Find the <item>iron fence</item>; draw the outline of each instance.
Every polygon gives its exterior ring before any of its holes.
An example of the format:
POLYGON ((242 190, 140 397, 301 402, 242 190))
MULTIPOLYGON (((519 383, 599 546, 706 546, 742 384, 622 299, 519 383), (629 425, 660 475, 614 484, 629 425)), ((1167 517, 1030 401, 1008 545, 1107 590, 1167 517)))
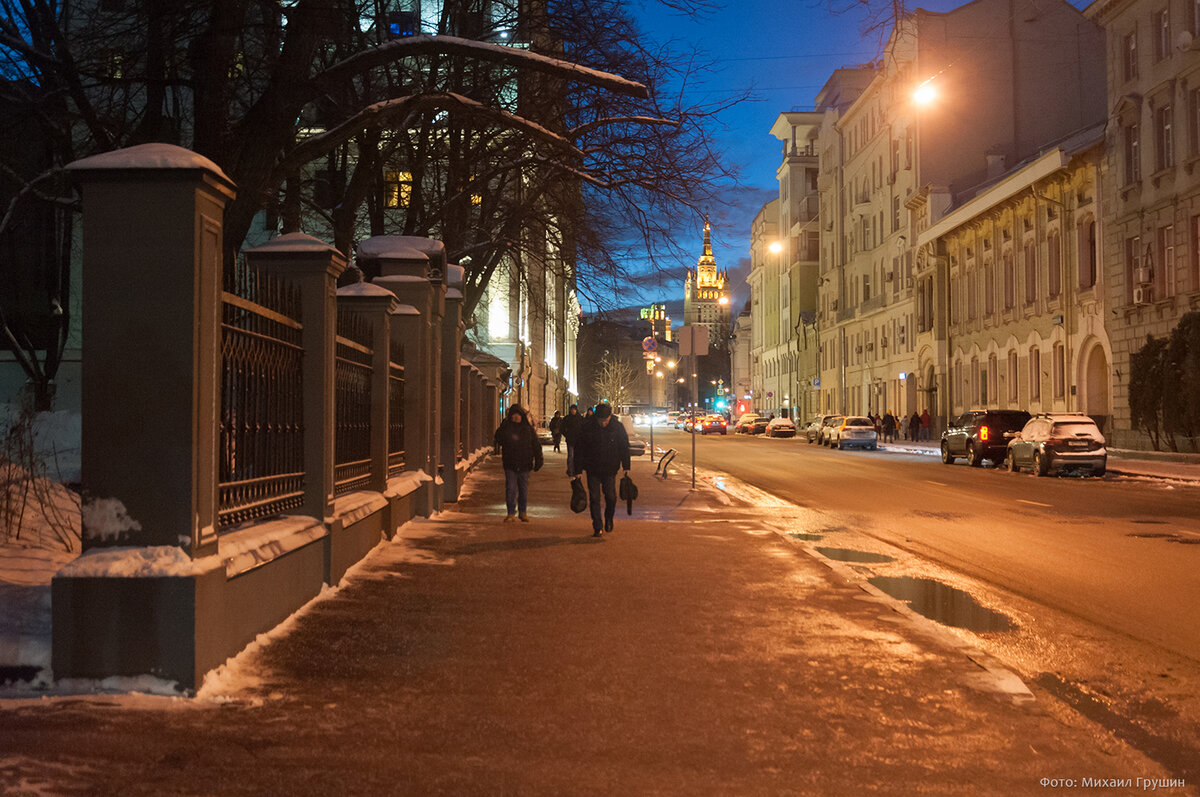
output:
POLYGON ((388 415, 388 477, 394 476, 406 468, 404 399, 405 373, 403 346, 399 341, 391 340, 390 345, 388 391, 389 410, 388 415))
POLYGON ((224 273, 222 299, 220 440, 218 458, 218 526, 221 530, 243 522, 275 515, 302 505, 304 480, 302 364, 300 297, 296 287, 277 277, 249 269, 241 259, 224 273))
POLYGON ((339 309, 337 316, 337 329, 335 371, 335 496, 358 490, 365 489, 370 485, 371 469, 370 437, 371 431, 371 382, 373 347, 373 332, 369 320, 361 314, 339 309))

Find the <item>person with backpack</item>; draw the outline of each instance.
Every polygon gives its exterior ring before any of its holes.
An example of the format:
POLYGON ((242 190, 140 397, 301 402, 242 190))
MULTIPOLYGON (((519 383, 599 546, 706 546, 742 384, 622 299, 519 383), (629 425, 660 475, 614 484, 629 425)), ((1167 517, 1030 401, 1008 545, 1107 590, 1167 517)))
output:
POLYGON ((509 409, 504 420, 495 432, 494 441, 494 453, 501 455, 505 476, 507 515, 504 522, 512 522, 518 519, 523 522, 528 522, 527 507, 527 496, 530 472, 539 470, 543 463, 541 443, 527 413, 518 405, 513 405, 509 409))
POLYGON ((581 428, 576 445, 572 477, 577 478, 586 473, 589 499, 594 537, 600 537, 603 532, 612 532, 617 499, 616 474, 622 467, 626 476, 631 468, 628 435, 623 424, 614 420, 611 407, 607 404, 598 404, 593 415, 581 428))

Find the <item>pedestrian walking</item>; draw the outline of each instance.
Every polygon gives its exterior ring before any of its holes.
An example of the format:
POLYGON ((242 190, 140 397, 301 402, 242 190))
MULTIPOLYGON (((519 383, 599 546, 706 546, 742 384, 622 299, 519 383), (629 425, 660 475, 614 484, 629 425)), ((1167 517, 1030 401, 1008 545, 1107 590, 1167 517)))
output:
POLYGON ((884 413, 882 420, 882 429, 884 442, 894 442, 896 429, 896 419, 890 409, 884 413))
POLYGON ((504 420, 496 431, 494 438, 494 451, 502 457, 505 479, 507 515, 504 522, 522 521, 528 523, 527 506, 527 496, 530 472, 539 470, 543 463, 541 443, 527 413, 518 405, 513 405, 509 409, 504 420))
POLYGON ((608 404, 598 404, 593 415, 581 428, 575 453, 573 477, 578 478, 580 474, 586 473, 587 485, 594 537, 600 537, 602 532, 612 532, 617 499, 616 478, 617 471, 622 468, 627 476, 630 469, 630 459, 628 435, 622 423, 614 421, 611 408, 608 404))
POLYGON ((915 409, 909 420, 909 438, 912 442, 916 442, 919 440, 922 423, 921 417, 915 409))
POLYGON ((931 417, 927 408, 922 410, 921 419, 921 441, 930 441, 931 423, 931 417))
POLYGON ((553 450, 560 453, 560 441, 562 436, 561 429, 563 418, 557 409, 548 424, 548 429, 552 436, 553 450))
POLYGON ((579 413, 577 405, 573 404, 569 407, 568 414, 562 421, 560 429, 567 448, 567 476, 573 476, 574 451, 580 429, 583 423, 583 418, 579 413))
POLYGON ((910 419, 908 415, 902 415, 900 420, 899 437, 906 440, 908 439, 910 419))

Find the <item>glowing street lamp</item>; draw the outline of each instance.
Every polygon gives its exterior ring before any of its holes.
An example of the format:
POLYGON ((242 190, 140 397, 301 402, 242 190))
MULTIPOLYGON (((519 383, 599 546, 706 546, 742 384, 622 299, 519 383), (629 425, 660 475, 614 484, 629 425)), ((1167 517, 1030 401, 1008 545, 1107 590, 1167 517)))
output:
POLYGON ((912 96, 915 103, 920 106, 929 106, 937 99, 938 95, 937 89, 928 80, 918 86, 914 91, 912 96))

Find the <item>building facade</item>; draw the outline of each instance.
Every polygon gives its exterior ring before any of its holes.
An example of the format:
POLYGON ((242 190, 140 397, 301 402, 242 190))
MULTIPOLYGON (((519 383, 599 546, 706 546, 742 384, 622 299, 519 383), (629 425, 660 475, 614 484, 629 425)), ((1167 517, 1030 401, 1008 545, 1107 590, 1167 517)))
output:
POLYGON ((1150 447, 1145 434, 1132 428, 1129 406, 1130 359, 1150 337, 1167 337, 1183 314, 1200 308, 1200 174, 1195 167, 1200 161, 1200 6, 1178 0, 1098 0, 1087 8, 1087 15, 1104 28, 1108 53, 1106 79, 1109 114, 1101 186, 1103 270, 1112 344, 1113 391, 1113 425, 1110 441, 1118 447, 1150 447))
POLYGON ((687 272, 685 283, 684 308, 684 324, 705 326, 709 331, 710 345, 727 337, 730 331, 730 310, 731 292, 727 272, 718 269, 711 247, 711 227, 706 216, 703 234, 703 248, 695 269, 687 272))
POLYGON ((835 72, 817 98, 824 116, 819 135, 821 242, 818 313, 823 410, 859 414, 890 410, 899 415, 928 408, 941 425, 953 410, 944 377, 953 354, 936 335, 917 340, 918 303, 924 289, 931 324, 955 307, 944 293, 959 283, 939 285, 934 271, 923 289, 917 285, 918 236, 1017 164, 1037 156, 1043 148, 1104 118, 1102 33, 1068 3, 1035 4, 1021 0, 982 0, 943 14, 921 11, 906 15, 894 29, 880 63, 835 72), (936 366, 922 371, 922 358, 936 366))

